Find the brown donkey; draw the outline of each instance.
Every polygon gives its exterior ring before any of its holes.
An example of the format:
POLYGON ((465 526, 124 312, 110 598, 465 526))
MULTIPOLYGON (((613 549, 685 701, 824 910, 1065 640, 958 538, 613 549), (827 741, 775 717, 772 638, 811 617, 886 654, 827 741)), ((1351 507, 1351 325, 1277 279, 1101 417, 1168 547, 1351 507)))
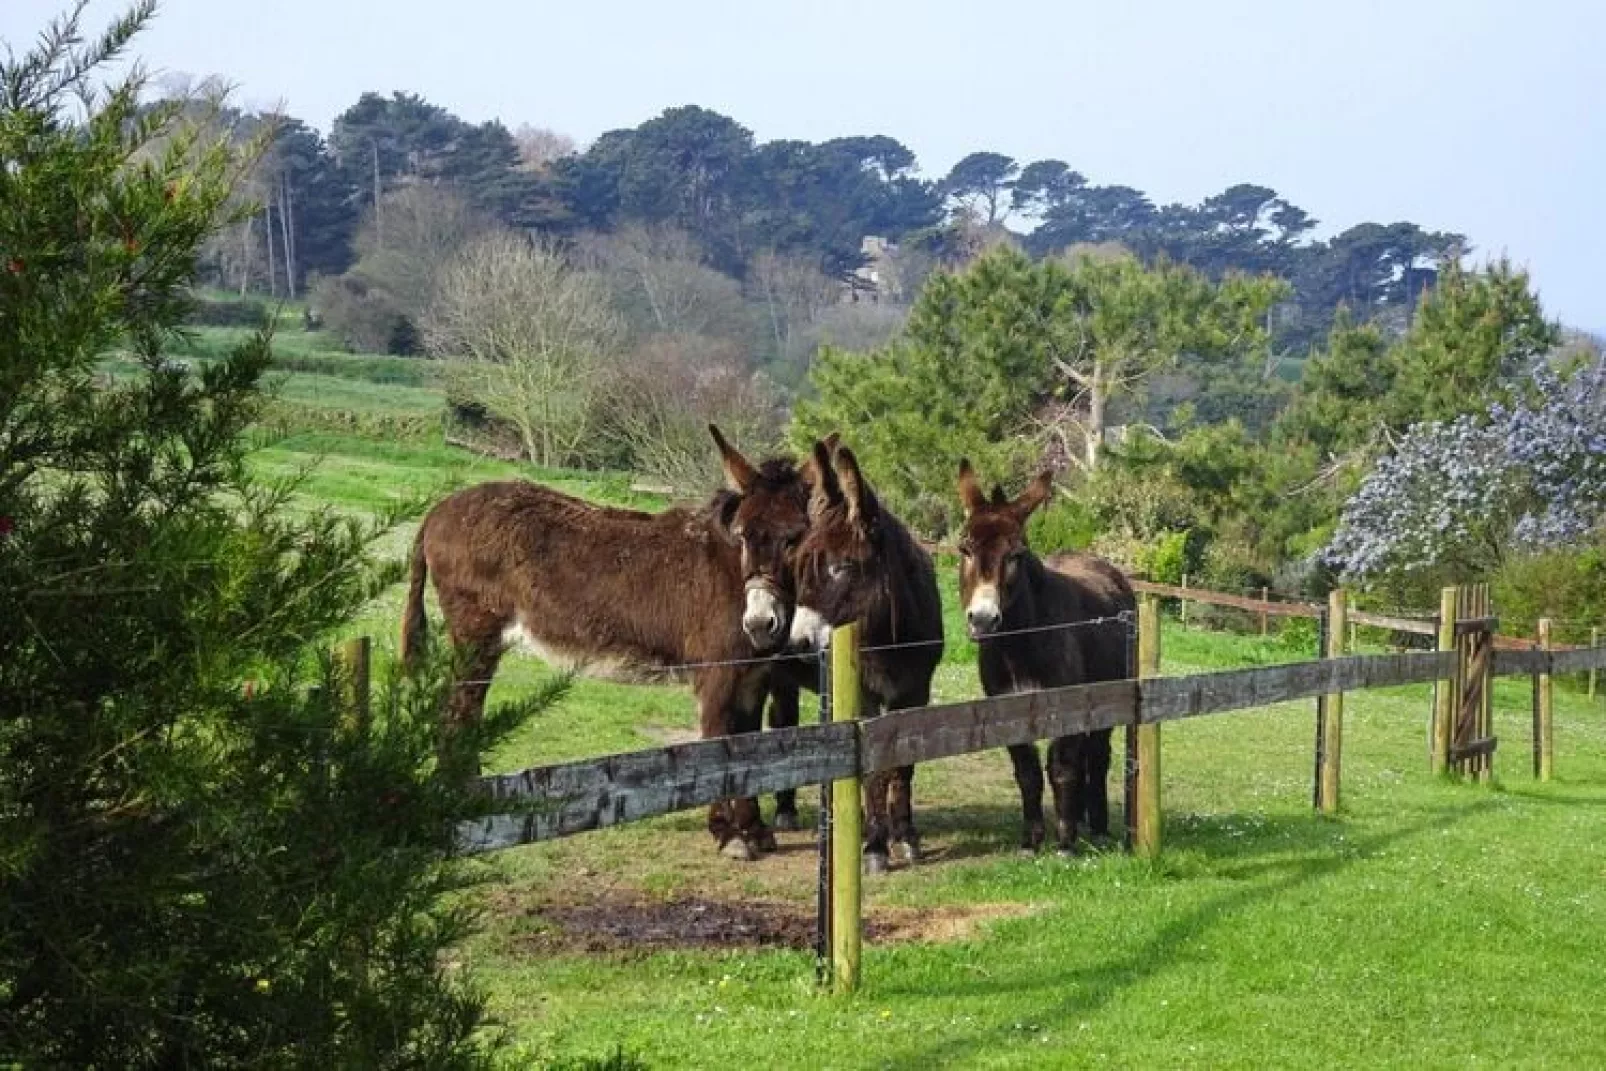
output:
MULTIPOLYGON (((1026 544, 1025 529, 1031 513, 1051 496, 1051 475, 1043 472, 1012 502, 996 485, 990 500, 982 493, 967 459, 961 463, 958 486, 966 517, 959 546, 961 599, 970 635, 980 643, 979 668, 984 691, 989 696, 1129 677, 1128 624, 1113 618, 1136 611, 1135 597, 1124 575, 1109 562, 1088 554, 1060 554, 1041 561, 1026 544), (1050 626, 1098 621, 1078 628, 1057 629, 1050 626)), ((1048 747, 1048 770, 1054 797, 1059 851, 1075 851, 1079 821, 1085 816, 1090 837, 1108 838, 1107 778, 1110 764, 1110 729, 1056 738, 1048 747)), ((1035 852, 1044 841, 1043 768, 1035 743, 1008 747, 1022 801, 1024 824, 1022 850, 1035 852)))
MULTIPOLYGON (((922 706, 929 702, 931 679, 943 653, 942 609, 932 560, 899 520, 881 506, 860 471, 852 450, 835 444, 834 438, 815 445, 811 468, 810 527, 796 553, 797 602, 792 627, 792 648, 819 652, 825 646, 831 627, 860 621, 861 715, 868 718, 885 711, 922 706)), ((865 866, 871 873, 887 870, 891 845, 902 845, 912 863, 919 858, 919 843, 912 816, 912 766, 870 776, 865 782, 865 866)), ((802 670, 788 662, 776 682, 776 704, 771 713, 772 727, 781 723, 776 710, 790 697, 792 722, 796 720, 797 687, 817 688, 817 669, 812 663, 802 670)), ((788 798, 778 799, 777 814, 786 814, 788 798)))
MULTIPOLYGON (((493 675, 508 644, 522 641, 549 662, 599 675, 647 680, 688 665, 704 738, 758 730, 772 665, 755 657, 778 649, 788 636, 794 597, 789 556, 807 529, 808 487, 792 462, 776 458, 754 466, 710 426, 730 485, 699 509, 674 508, 658 514, 600 507, 527 481, 490 482, 466 489, 441 500, 426 517, 415 540, 402 640, 405 657, 415 657, 426 631, 424 587, 431 573, 451 640, 468 654, 447 715, 451 721, 479 719, 493 675)), ((712 804, 708 827, 725 854, 746 860, 775 845, 753 798, 712 804)))

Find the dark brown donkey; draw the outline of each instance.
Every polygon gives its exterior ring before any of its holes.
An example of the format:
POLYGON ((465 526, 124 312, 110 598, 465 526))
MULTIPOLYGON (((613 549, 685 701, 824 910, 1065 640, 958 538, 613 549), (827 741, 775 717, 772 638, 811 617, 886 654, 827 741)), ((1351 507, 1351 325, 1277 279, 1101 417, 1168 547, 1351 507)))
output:
MULTIPOLYGON (((754 657, 779 648, 788 635, 794 598, 789 556, 807 529, 808 487, 791 461, 775 459, 754 467, 711 426, 730 486, 699 509, 676 508, 655 514, 597 506, 526 481, 490 482, 455 493, 432 508, 415 539, 402 649, 416 656, 426 629, 424 586, 431 572, 451 639, 468 654, 448 715, 451 720, 478 720, 497 664, 510 643, 522 641, 549 662, 603 676, 648 679, 688 664, 704 738, 758 730, 772 665, 754 657)), ((709 829, 726 855, 747 859, 775 845, 752 798, 718 802, 710 808, 709 829)))
MULTIPOLYGON (((990 501, 982 492, 967 460, 961 463, 958 485, 966 516, 960 543, 960 590, 969 633, 980 644, 979 667, 984 692, 989 696, 1129 677, 1128 622, 1116 619, 1123 613, 1135 614, 1135 597, 1124 575, 1109 562, 1088 554, 1060 554, 1041 561, 1026 544, 1025 529, 1029 516, 1051 495, 1051 476, 1043 472, 1012 502, 995 486, 990 501), (1051 626, 1097 621, 1072 629, 1051 626)), ((1056 738, 1048 746, 1048 771, 1054 795, 1059 851, 1074 852, 1079 824, 1084 815, 1091 838, 1108 838, 1107 778, 1110 764, 1110 729, 1056 738)), ((1044 841, 1043 769, 1035 743, 1009 747, 1025 819, 1022 850, 1035 852, 1044 841)))
MULTIPOLYGON (((849 448, 816 443, 811 468, 810 527, 796 553, 797 602, 791 630, 794 649, 823 650, 832 627, 860 621, 861 716, 868 717, 884 712, 928 704, 931 680, 943 652, 942 611, 933 562, 900 521, 878 503, 849 448)), ((912 766, 870 776, 865 783, 865 867, 873 873, 888 869, 891 845, 902 845, 912 863, 919 858, 918 836, 912 819, 912 766)), ((817 668, 812 664, 801 671, 789 662, 790 673, 777 679, 777 705, 784 700, 790 675, 792 719, 795 723, 797 687, 817 688, 817 668)), ((781 814, 788 803, 784 796, 777 804, 781 814)))

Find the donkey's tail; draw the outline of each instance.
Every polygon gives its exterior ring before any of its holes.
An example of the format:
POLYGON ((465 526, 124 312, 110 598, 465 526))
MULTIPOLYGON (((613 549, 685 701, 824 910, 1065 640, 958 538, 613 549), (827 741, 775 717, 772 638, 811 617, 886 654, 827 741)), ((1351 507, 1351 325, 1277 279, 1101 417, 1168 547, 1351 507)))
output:
POLYGON ((415 668, 427 639, 428 624, 425 603, 425 589, 428 572, 428 566, 424 548, 424 526, 421 525, 414 542, 411 559, 409 589, 403 617, 401 640, 403 667, 408 670, 415 668))

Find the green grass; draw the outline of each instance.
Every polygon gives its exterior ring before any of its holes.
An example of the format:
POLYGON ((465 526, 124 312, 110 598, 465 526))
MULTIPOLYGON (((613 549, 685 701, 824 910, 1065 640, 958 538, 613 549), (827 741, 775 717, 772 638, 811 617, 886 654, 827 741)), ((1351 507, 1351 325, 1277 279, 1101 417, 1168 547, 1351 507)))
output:
MULTIPOLYGON (((816 993, 810 954, 786 949, 586 954, 549 946, 555 906, 693 898, 806 914, 813 898, 812 834, 782 834, 783 852, 747 866, 717 857, 697 810, 489 857, 496 880, 478 893, 486 925, 457 958, 477 976, 516 1043, 512 1067, 602 1056, 620 1044, 654 1067, 874 1068, 879 1067, 1590 1067, 1606 1063, 1597 1007, 1606 976, 1606 713, 1570 690, 1558 690, 1555 783, 1538 786, 1528 774, 1528 681, 1502 680, 1496 690, 1497 784, 1489 788, 1437 780, 1427 772, 1428 687, 1354 692, 1347 701, 1342 814, 1322 819, 1311 810, 1313 704, 1306 702, 1168 724, 1163 731, 1164 856, 1153 864, 1118 855, 1017 857, 1019 806, 1002 751, 922 765, 914 797, 930 860, 866 883, 868 918, 974 912, 978 919, 941 939, 866 945, 863 992, 851 1000, 816 993)), ((601 500, 651 507, 622 477, 540 472, 431 447, 305 434, 255 453, 258 472, 283 475, 318 457, 304 499, 364 512, 403 496, 519 473, 601 500)), ((562 704, 525 727, 489 763, 498 770, 651 746, 696 727, 689 689, 579 682, 562 704)), ((1309 643, 1183 630, 1171 623, 1163 634, 1168 674, 1305 659, 1309 643)), ((954 561, 939 563, 951 644, 935 685, 940 700, 977 694, 977 679, 957 616, 954 561)), ((384 657, 401 614, 399 587, 377 602, 351 630, 376 636, 384 657)), ((538 661, 507 658, 492 699, 515 697, 547 674, 538 661)), ((817 792, 800 793, 808 821, 817 792)))
POLYGON ((273 371, 265 377, 265 387, 280 402, 312 408, 338 409, 361 413, 409 415, 440 413, 444 405, 444 393, 439 389, 384 383, 319 374, 273 371))
MULTIPOLYGON (((1200 1066, 1600 1066, 1606 1039, 1594 1024, 1596 996, 1606 982, 1606 851, 1597 832, 1606 807, 1606 739, 1600 711, 1565 693, 1558 712, 1558 782, 1536 786, 1527 775, 1526 682, 1502 682, 1498 692, 1501 784, 1492 789, 1440 782, 1426 773, 1425 726, 1430 690, 1419 687, 1353 694, 1348 701, 1343 816, 1325 820, 1310 812, 1312 712, 1309 702, 1179 723, 1165 727, 1165 854, 1157 865, 1116 856, 1017 858, 1018 809, 1002 752, 929 764, 917 776, 917 812, 936 859, 868 884, 868 910, 1022 904, 1032 915, 992 923, 962 941, 867 946, 864 991, 851 1001, 814 993, 811 957, 796 951, 665 952, 635 957, 532 954, 527 939, 544 903, 607 895, 808 901, 813 864, 781 855, 744 868, 715 856, 696 812, 504 854, 488 930, 465 950, 530 1056, 575 1056, 623 1043, 656 1066, 875 1067, 1200 1066)), ((657 726, 691 727, 685 696, 587 685, 496 758, 501 768, 653 743, 657 726)), ((1265 662, 1266 643, 1167 629, 1169 673, 1265 662)))
POLYGON ((289 436, 253 452, 249 461, 256 475, 277 479, 300 473, 305 475, 300 494, 305 502, 326 504, 356 512, 376 512, 416 496, 438 496, 454 489, 489 480, 516 477, 536 480, 571 494, 634 508, 658 508, 664 504, 660 497, 631 491, 628 475, 551 470, 481 457, 443 444, 382 442, 350 435, 311 432, 289 436))
MULTIPOLYGON (((423 358, 370 354, 356 354, 345 351, 338 338, 327 332, 306 332, 297 325, 281 325, 277 327, 273 338, 274 364, 277 369, 377 383, 417 387, 436 386, 440 380, 440 362, 423 358)), ((201 326, 192 328, 172 349, 173 356, 193 360, 212 360, 224 357, 251 336, 252 328, 201 326)))

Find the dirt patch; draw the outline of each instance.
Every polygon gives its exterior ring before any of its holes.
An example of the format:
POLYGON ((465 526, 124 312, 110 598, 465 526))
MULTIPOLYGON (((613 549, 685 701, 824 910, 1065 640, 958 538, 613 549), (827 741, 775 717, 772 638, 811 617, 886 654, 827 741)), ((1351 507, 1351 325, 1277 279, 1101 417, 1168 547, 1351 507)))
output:
MULTIPOLYGON (((526 909, 527 932, 515 942, 523 950, 533 952, 640 953, 670 949, 812 948, 815 940, 814 912, 798 904, 772 900, 738 902, 693 898, 652 901, 615 897, 587 904, 546 904, 526 909)), ((957 941, 971 937, 984 921, 1030 914, 1031 907, 1017 904, 986 904, 929 908, 875 907, 866 912, 865 939, 872 943, 957 941)))

